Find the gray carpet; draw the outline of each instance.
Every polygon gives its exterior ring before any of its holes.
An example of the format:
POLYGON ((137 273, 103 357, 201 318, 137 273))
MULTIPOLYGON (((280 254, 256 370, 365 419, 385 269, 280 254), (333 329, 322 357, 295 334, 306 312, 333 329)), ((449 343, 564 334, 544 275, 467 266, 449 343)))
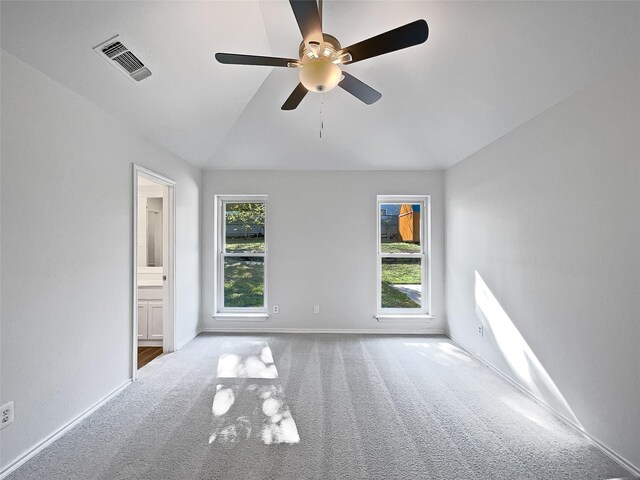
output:
POLYGON ((604 479, 629 475, 623 469, 556 418, 443 337, 394 336, 310 335, 259 336, 201 335, 179 352, 158 358, 141 370, 138 381, 7 478, 11 479, 338 479, 604 479))

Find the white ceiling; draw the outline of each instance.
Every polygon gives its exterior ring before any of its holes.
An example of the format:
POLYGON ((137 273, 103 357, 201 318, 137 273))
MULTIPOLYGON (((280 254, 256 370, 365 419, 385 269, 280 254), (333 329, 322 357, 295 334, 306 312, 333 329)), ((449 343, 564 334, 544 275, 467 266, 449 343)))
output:
POLYGON ((456 163, 595 80, 631 61, 640 62, 640 2, 483 2, 325 1, 323 29, 347 45, 422 17, 431 27, 427 43, 344 68, 384 94, 380 102, 368 107, 338 88, 324 94, 309 93, 297 111, 283 112, 279 108, 299 81, 294 69, 222 65, 212 58, 216 51, 295 57, 301 37, 287 0, 266 2, 248 1, 202 2, 25 1, 1 3, 1 47, 195 165, 212 169, 441 169, 456 163), (98 56, 91 47, 118 33, 154 74, 136 85, 98 56), (320 139, 321 117, 325 126, 320 139))

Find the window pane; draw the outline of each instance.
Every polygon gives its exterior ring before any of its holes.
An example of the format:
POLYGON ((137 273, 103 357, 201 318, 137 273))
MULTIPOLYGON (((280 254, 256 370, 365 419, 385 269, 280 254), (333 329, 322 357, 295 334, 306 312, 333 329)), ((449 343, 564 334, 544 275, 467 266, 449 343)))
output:
POLYGON ((225 252, 264 252, 265 228, 265 203, 261 202, 244 202, 240 203, 225 203, 225 252))
POLYGON ((380 232, 381 236, 380 240, 382 253, 420 253, 421 230, 420 228, 421 214, 421 206, 419 203, 409 204, 380 204, 380 232))
POLYGON ((264 257, 226 257, 224 260, 224 307, 264 307, 264 257))
POLYGON ((382 258, 381 281, 381 304, 382 308, 421 308, 422 281, 421 275, 422 273, 421 262, 423 261, 419 258, 382 258))

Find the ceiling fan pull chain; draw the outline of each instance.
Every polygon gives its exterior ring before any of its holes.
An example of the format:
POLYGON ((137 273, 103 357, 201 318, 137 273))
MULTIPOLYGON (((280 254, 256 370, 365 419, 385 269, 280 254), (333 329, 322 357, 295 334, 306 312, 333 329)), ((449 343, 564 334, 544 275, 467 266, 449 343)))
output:
POLYGON ((323 115, 322 117, 323 111, 323 98, 321 98, 320 118, 320 135, 319 135, 321 140, 322 138, 322 134, 324 126, 323 119, 323 115))

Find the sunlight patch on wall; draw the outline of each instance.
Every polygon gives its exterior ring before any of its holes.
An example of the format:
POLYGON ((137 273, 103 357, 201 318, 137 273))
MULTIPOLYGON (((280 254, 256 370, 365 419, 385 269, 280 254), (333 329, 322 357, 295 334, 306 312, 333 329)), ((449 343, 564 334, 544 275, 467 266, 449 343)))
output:
POLYGON ((523 384, 533 393, 545 401, 551 406, 571 420, 580 425, 578 420, 567 402, 543 366, 484 281, 476 270, 475 275, 475 291, 476 313, 485 328, 491 332, 499 349, 514 375, 523 384))

